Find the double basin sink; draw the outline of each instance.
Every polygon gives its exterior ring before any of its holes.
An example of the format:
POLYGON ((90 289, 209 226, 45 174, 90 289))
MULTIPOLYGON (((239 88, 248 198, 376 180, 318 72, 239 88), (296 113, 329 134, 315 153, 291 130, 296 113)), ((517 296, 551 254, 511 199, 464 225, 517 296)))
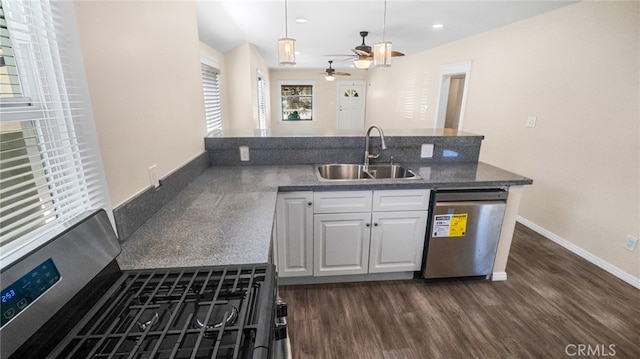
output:
POLYGON ((317 167, 317 175, 319 180, 324 181, 353 180, 397 179, 421 179, 413 171, 399 164, 371 164, 365 170, 365 166, 360 164, 325 164, 317 167))

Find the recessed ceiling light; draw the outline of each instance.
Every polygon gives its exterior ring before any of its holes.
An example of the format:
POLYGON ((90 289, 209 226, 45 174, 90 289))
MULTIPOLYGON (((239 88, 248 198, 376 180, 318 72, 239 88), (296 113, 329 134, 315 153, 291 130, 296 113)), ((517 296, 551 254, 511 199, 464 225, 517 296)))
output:
POLYGON ((440 29, 443 28, 444 25, 442 24, 436 24, 432 25, 432 28, 436 29, 440 29))
POLYGON ((305 18, 297 18, 294 20, 298 23, 307 23, 309 20, 305 18))

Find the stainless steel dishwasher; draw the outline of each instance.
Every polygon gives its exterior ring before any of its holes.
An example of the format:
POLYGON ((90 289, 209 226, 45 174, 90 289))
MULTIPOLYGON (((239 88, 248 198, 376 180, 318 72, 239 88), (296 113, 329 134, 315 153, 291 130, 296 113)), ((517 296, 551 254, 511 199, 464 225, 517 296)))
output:
POLYGON ((434 208, 429 225, 428 239, 422 273, 424 278, 438 278, 491 275, 506 205, 507 191, 500 189, 477 189, 475 190, 442 190, 436 192, 434 208))

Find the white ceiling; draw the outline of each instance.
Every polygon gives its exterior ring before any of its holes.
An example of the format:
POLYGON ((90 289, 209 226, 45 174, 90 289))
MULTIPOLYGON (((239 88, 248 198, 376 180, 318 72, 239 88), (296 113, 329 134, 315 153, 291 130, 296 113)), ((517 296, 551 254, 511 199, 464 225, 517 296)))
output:
MULTIPOLYGON (((411 55, 453 41, 528 18, 576 2, 543 0, 533 1, 479 1, 387 0, 387 7, 385 39, 393 43, 393 49, 411 55), (432 25, 438 23, 445 25, 442 29, 433 29, 432 25)), ((340 57, 323 55, 338 54, 351 54, 350 50, 361 43, 359 32, 365 30, 370 32, 365 44, 372 46, 382 40, 384 0, 357 0, 335 1, 307 0, 287 0, 288 12, 288 35, 296 40, 297 68, 309 68, 322 69, 328 66, 327 60, 335 60, 334 68, 349 70, 350 61, 340 61, 340 57), (298 18, 306 18, 309 22, 302 24, 294 21, 298 18)), ((252 43, 269 68, 277 68, 277 40, 285 36, 285 0, 197 0, 196 5, 200 40, 219 51, 224 53, 244 43, 252 43)))

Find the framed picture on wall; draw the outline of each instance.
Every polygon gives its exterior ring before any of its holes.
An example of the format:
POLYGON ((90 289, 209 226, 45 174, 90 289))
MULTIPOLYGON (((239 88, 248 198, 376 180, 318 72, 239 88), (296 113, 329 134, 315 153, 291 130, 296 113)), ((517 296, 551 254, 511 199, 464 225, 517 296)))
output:
POLYGON ((288 82, 280 82, 280 120, 284 122, 312 122, 314 118, 314 112, 315 94, 314 90, 315 84, 313 81, 292 81, 288 82))

